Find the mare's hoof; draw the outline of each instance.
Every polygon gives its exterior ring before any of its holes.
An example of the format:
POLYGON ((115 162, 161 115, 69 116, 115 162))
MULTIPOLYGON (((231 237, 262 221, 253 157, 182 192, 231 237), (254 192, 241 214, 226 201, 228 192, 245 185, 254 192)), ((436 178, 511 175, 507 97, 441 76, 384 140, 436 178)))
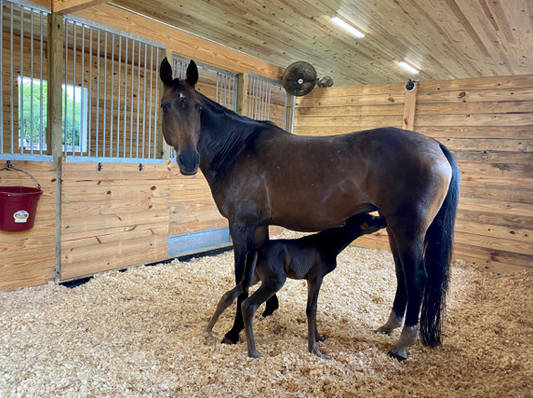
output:
POLYGON ((402 362, 407 359, 407 356, 406 349, 397 349, 393 347, 388 353, 388 356, 396 359, 400 362, 402 362))
POLYGON ((274 312, 277 309, 273 309, 271 310, 265 309, 265 310, 261 316, 262 318, 263 319, 269 316, 272 316, 274 312))
POLYGON ((224 337, 221 342, 223 344, 237 344, 238 340, 237 338, 237 341, 235 341, 231 340, 228 336, 224 336, 224 337))

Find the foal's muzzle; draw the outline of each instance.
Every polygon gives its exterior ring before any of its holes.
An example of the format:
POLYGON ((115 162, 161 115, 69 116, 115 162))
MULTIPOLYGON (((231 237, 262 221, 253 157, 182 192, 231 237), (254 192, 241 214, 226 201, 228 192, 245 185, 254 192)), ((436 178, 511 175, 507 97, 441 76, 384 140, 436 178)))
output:
POLYGON ((199 153, 192 149, 188 149, 178 153, 177 159, 177 163, 180 169, 181 174, 186 175, 193 175, 197 173, 199 166, 200 162, 200 158, 199 153))

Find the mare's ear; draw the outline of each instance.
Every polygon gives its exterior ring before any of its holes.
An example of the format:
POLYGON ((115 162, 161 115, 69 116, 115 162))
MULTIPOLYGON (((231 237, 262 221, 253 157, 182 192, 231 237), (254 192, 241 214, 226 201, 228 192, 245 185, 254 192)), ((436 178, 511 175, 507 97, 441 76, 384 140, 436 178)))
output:
POLYGON ((160 68, 160 77, 162 82, 166 85, 170 85, 173 80, 172 73, 172 68, 166 57, 165 57, 161 63, 160 68))
POLYGON ((192 60, 191 60, 188 66, 186 74, 187 75, 186 82, 191 86, 194 88, 195 85, 198 81, 199 76, 198 73, 198 69, 196 63, 192 60))

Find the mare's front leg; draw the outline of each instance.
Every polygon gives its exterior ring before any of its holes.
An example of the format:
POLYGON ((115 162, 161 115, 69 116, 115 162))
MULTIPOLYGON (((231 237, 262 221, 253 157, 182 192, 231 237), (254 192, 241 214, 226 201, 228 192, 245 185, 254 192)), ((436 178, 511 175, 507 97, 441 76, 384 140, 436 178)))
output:
POLYGON ((310 352, 316 355, 320 358, 325 359, 321 352, 318 349, 316 342, 324 338, 318 334, 316 326, 317 302, 320 289, 323 280, 323 276, 318 276, 308 281, 308 299, 306 311, 307 316, 308 320, 308 348, 310 352))
MULTIPOLYGON (((257 247, 269 240, 269 226, 261 226, 256 229, 255 238, 255 247, 257 247)), ((263 317, 271 316, 275 310, 279 309, 279 303, 276 294, 275 294, 266 301, 266 306, 262 316, 263 317)))
MULTIPOLYGON (((230 232, 233 242, 235 265, 235 279, 237 284, 241 281, 244 273, 245 261, 247 252, 254 249, 254 239, 257 226, 255 225, 251 226, 245 225, 242 223, 234 222, 230 224, 230 232)), ((236 315, 232 329, 226 333, 221 343, 230 344, 236 344, 239 340, 239 335, 244 327, 241 307, 242 303, 247 297, 247 293, 241 293, 237 299, 237 306, 236 315)))

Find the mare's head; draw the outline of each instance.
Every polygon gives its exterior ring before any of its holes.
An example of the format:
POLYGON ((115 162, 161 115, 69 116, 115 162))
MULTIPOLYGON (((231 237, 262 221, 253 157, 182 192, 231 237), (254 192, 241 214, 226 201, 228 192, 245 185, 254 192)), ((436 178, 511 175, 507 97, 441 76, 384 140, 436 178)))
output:
POLYGON ((160 66, 160 77, 164 85, 163 95, 161 101, 161 107, 163 112, 162 123, 163 136, 167 144, 175 149, 177 163, 183 175, 193 175, 197 173, 200 162, 200 156, 197 149, 200 132, 200 116, 202 109, 195 87, 198 80, 198 69, 193 60, 188 66, 186 80, 173 79, 171 66, 165 57, 160 66))

